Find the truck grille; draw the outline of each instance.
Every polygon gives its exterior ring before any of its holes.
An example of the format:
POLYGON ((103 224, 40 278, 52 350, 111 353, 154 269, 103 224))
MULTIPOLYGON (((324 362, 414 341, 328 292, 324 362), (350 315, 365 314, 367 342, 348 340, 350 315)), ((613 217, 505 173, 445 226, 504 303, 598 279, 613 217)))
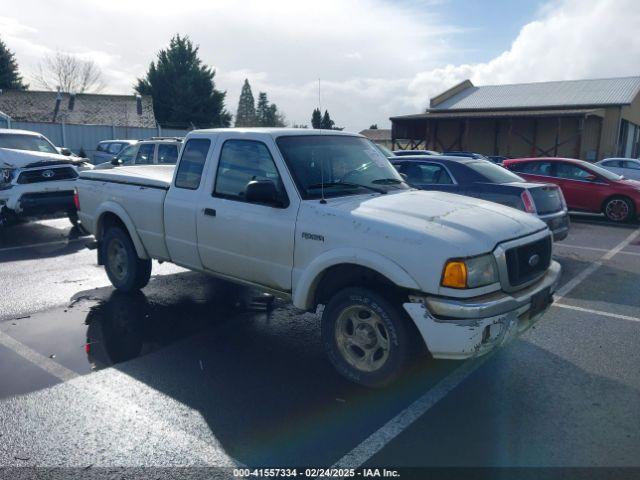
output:
POLYGON ((62 168, 58 168, 44 169, 25 171, 20 174, 17 181, 18 184, 27 184, 63 180, 77 179, 78 175, 74 169, 70 167, 64 167, 62 168))
POLYGON ((509 282, 514 287, 524 284, 536 278, 547 270, 551 262, 552 246, 551 237, 547 236, 544 238, 528 244, 512 248, 505 252, 509 282))

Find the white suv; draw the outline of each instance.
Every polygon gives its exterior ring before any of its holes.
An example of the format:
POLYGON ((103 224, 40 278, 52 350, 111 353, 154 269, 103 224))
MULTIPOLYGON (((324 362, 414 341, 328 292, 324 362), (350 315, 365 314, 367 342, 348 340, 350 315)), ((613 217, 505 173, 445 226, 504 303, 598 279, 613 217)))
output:
POLYGON ((101 169, 105 169, 112 168, 116 166, 143 165, 159 164, 164 165, 175 165, 177 161, 180 148, 182 144, 182 139, 178 137, 154 137, 147 140, 143 140, 124 148, 113 160, 97 165, 96 168, 101 169))

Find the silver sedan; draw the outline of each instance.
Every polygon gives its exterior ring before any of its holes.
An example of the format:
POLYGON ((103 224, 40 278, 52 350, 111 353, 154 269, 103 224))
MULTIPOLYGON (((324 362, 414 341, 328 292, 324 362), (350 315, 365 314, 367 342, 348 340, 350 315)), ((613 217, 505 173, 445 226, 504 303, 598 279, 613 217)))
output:
POLYGON ((623 176, 628 179, 640 180, 640 160, 629 158, 607 158, 596 163, 598 165, 612 172, 623 176))

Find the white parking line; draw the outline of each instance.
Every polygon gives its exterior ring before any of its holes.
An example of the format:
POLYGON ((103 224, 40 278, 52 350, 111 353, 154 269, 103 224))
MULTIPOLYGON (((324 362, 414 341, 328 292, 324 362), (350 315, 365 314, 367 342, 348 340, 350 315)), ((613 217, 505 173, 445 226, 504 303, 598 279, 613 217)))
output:
POLYGON ((4 346, 53 376, 63 381, 67 381, 79 376, 75 372, 61 365, 49 358, 33 350, 5 333, 0 332, 0 345, 4 346))
MULTIPOLYGON (((356 468, 361 466, 436 404, 480 367, 492 354, 468 361, 442 380, 434 387, 368 437, 334 464, 332 468, 356 468)), ((607 251, 599 260, 588 267, 569 282, 560 290, 558 299, 566 295, 580 284, 606 261, 611 259, 640 235, 640 228, 628 235, 625 239, 612 249, 607 251)))
POLYGON ((409 406, 389 421, 334 464, 331 468, 357 468, 381 450, 391 441, 422 416, 482 365, 491 357, 491 353, 464 363, 409 406))
POLYGON ((44 247, 48 246, 63 245, 79 242, 85 242, 89 241, 89 237, 83 238, 64 240, 49 242, 17 246, 12 247, 0 248, 0 253, 3 252, 14 251, 24 249, 44 247))
MULTIPOLYGON (((557 243, 559 244, 554 244, 554 248, 559 247, 563 247, 571 249, 579 249, 600 252, 608 252, 609 250, 604 248, 592 247, 576 245, 567 244, 563 244, 557 243)), ((619 254, 623 254, 635 256, 640 256, 640 252, 634 252, 620 251, 619 254)))
MULTIPOLYGON (((169 444, 184 445, 190 445, 192 448, 191 452, 208 466, 225 467, 241 467, 245 466, 227 454, 223 446, 212 434, 208 442, 160 418, 151 415, 140 405, 129 399, 125 399, 120 395, 96 382, 87 383, 79 387, 72 382, 71 387, 82 389, 82 395, 87 396, 92 393, 97 400, 112 405, 118 405, 119 412, 123 417, 128 416, 137 420, 142 419, 149 429, 164 437, 169 444)), ((53 360, 37 352, 5 333, 0 332, 0 345, 5 346, 25 359, 64 382, 80 377, 77 373, 59 364, 53 360)), ((152 388, 122 373, 110 372, 122 376, 123 380, 136 384, 136 388, 152 388)))
POLYGON ((640 322, 640 317, 633 317, 614 313, 591 309, 570 305, 559 303, 555 303, 551 306, 555 307, 583 312, 597 315, 629 321, 640 322))
POLYGON ((590 265, 571 280, 565 284, 558 291, 556 295, 556 301, 559 301, 579 285, 588 277, 603 265, 604 262, 609 260, 619 253, 638 237, 640 234, 640 228, 635 230, 625 238, 625 239, 612 249, 606 252, 601 258, 590 265))

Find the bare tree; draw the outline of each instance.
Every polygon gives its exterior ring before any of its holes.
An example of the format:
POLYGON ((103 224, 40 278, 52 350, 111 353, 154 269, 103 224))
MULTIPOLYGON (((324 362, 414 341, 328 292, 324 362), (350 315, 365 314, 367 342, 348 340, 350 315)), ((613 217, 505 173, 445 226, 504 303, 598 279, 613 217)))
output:
POLYGON ((84 60, 69 54, 61 52, 46 56, 38 66, 38 71, 34 76, 35 84, 39 87, 48 90, 59 90, 66 93, 96 93, 101 91, 104 87, 101 69, 92 61, 88 60, 84 60))

